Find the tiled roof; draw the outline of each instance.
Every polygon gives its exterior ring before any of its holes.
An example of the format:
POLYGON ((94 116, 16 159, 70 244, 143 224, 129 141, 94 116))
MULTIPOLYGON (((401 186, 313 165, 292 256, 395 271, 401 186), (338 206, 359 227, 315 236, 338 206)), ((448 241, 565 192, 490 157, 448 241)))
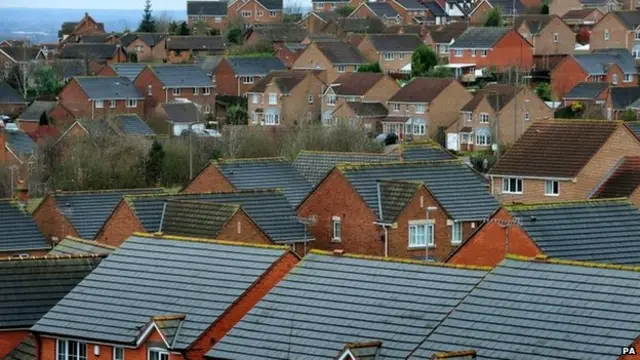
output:
POLYGON ((129 79, 125 77, 113 76, 93 76, 89 77, 85 76, 79 76, 74 78, 90 100, 116 100, 139 99, 143 99, 143 96, 129 79))
POLYGON ((551 121, 536 121, 525 131, 511 148, 507 151, 489 172, 494 175, 504 175, 570 178, 574 178, 608 140, 613 133, 620 127, 621 123, 610 121, 584 121, 578 120, 564 121, 555 120, 551 121))
POLYGON ((267 190, 252 190, 227 193, 214 193, 192 194, 182 193, 171 195, 164 194, 141 196, 128 196, 124 198, 128 202, 146 231, 151 232, 158 231, 160 224, 165 200, 184 200, 209 201, 224 204, 232 204, 239 205, 264 232, 276 243, 299 242, 305 240, 304 226, 297 221, 295 211, 282 192, 272 189, 267 190))
POLYGON ((91 191, 69 192, 58 192, 51 194, 55 202, 58 211, 64 215, 71 223, 81 238, 88 239, 94 239, 100 229, 124 195, 139 194, 154 194, 163 193, 165 189, 159 188, 153 189, 133 189, 113 190, 91 191))
POLYGON ((640 11, 616 11, 612 12, 615 16, 619 18, 624 25, 630 30, 635 29, 640 25, 640 11))
POLYGON ((346 43, 333 41, 327 41, 325 42, 316 42, 314 43, 317 47, 329 60, 333 64, 362 64, 367 63, 366 59, 362 55, 354 46, 346 43))
POLYGON ((585 9, 574 9, 567 11, 563 16, 562 14, 562 18, 564 21, 571 20, 586 20, 586 18, 594 12, 594 9, 587 8, 585 9))
POLYGON ((84 255, 97 254, 101 255, 105 254, 109 254, 114 251, 116 247, 96 242, 73 237, 67 236, 54 247, 48 254, 49 256, 54 255, 60 256, 65 255, 84 255))
POLYGON ((353 73, 347 73, 339 75, 330 86, 333 92, 339 95, 362 96, 374 87, 386 75, 381 73, 361 73, 355 72, 353 73))
POLYGON ((91 120, 81 119, 83 120, 76 120, 75 124, 76 123, 81 126, 84 131, 89 135, 93 137, 98 137, 117 136, 118 134, 115 128, 103 119, 99 119, 91 120))
POLYGON ((444 160, 448 160, 457 158, 452 154, 434 141, 427 141, 425 142, 415 142, 407 144, 401 146, 401 156, 404 161, 421 161, 444 160))
POLYGON ((259 0, 257 1, 263 5, 263 6, 269 10, 282 10, 283 8, 283 0, 259 0))
POLYGON ((135 344, 142 334, 141 329, 155 317, 170 314, 184 314, 184 318, 169 349, 179 350, 186 349, 273 265, 287 252, 285 247, 238 245, 222 242, 179 238, 175 239, 132 236, 126 241, 32 327, 32 331, 67 337, 74 337, 119 344, 135 344))
POLYGON ((422 40, 417 35, 409 34, 372 34, 368 36, 375 49, 379 52, 413 52, 415 49, 423 44, 422 40))
POLYGON ((450 44, 452 40, 457 38, 467 30, 468 24, 464 21, 459 22, 452 22, 437 30, 430 31, 430 35, 435 43, 441 43, 450 44))
POLYGON ((129 136, 151 136, 155 135, 155 133, 144 120, 141 119, 139 115, 135 114, 119 114, 114 116, 110 119, 111 123, 123 134, 129 136))
POLYGON ((564 99, 584 99, 593 100, 606 89, 608 88, 609 84, 605 82, 581 82, 574 86, 566 95, 565 93, 564 99))
POLYGON ((544 14, 529 14, 525 15, 521 15, 515 18, 514 28, 518 29, 522 24, 525 24, 532 34, 539 34, 555 17, 554 15, 544 14))
POLYGON ((17 62, 21 62, 26 61, 35 60, 37 56, 40 51, 40 47, 9 46, 11 47, 0 47, 0 52, 3 52, 17 62))
POLYGON ((178 102, 174 103, 170 103, 162 104, 163 109, 167 115, 167 121, 174 123, 181 123, 186 124, 191 123, 200 122, 204 119, 204 115, 201 112, 197 105, 191 102, 178 102))
POLYGON ((337 166, 354 188, 362 197, 371 210, 378 216, 377 195, 376 181, 383 180, 418 181, 423 182, 426 186, 454 220, 479 220, 486 219, 498 206, 496 199, 490 194, 484 180, 471 169, 460 161, 454 160, 444 160, 442 161, 391 163, 381 164, 350 164, 337 166))
MULTIPOLYGON (((436 0, 429 0, 423 2, 425 6, 430 12, 433 16, 439 17, 443 17, 447 16, 446 12, 445 11, 436 0)), ((467 9, 460 7, 463 11, 464 13, 467 9)))
POLYGON ((639 121, 636 121, 632 122, 627 122, 625 123, 628 128, 638 137, 640 137, 640 123, 639 121))
POLYGON ((271 71, 282 70, 286 70, 285 66, 279 58, 275 57, 238 56, 234 56, 225 58, 231 66, 236 76, 240 76, 255 75, 264 76, 271 71))
POLYGON ((168 200, 164 208, 159 231, 169 235, 189 236, 194 237, 214 238, 223 228, 233 215, 241 209, 238 205, 233 205, 217 203, 208 201, 182 200, 168 200))
POLYGON ((468 48, 481 49, 490 49, 513 28, 508 27, 470 27, 455 39, 454 43, 449 47, 452 49, 464 49, 468 48))
POLYGON ((352 109, 355 115, 361 117, 385 117, 388 115, 388 111, 386 107, 381 103, 350 102, 346 102, 343 106, 347 106, 352 109))
POLYGON ((300 42, 306 38, 309 34, 307 30, 294 23, 275 23, 271 24, 259 24, 252 26, 248 32, 252 32, 259 36, 261 40, 264 40, 274 42, 300 42))
POLYGON ((294 167, 292 163, 287 161, 283 158, 260 158, 256 159, 247 159, 227 160, 223 159, 216 163, 212 163, 213 166, 217 166, 229 182, 238 190, 264 189, 277 188, 281 189, 288 201, 295 207, 299 204, 312 189, 311 185, 294 167))
POLYGON ((35 360, 36 358, 35 342, 32 336, 29 336, 22 341, 10 352, 1 360, 35 360))
POLYGON ((227 16, 227 1, 187 1, 187 15, 190 16, 227 16))
POLYGON ((640 98, 640 86, 633 86, 631 87, 613 87, 610 89, 609 96, 611 103, 613 109, 619 110, 623 110, 629 107, 637 107, 637 102, 640 98))
POLYGON ((358 153, 334 152, 312 151, 301 151, 296 158, 293 164, 300 174, 303 176, 314 186, 320 182, 336 165, 344 163, 385 163, 399 160, 397 156, 372 153, 358 153))
POLYGON ((4 132, 6 144, 7 147, 16 154, 21 157, 27 157, 36 152, 37 145, 26 132, 18 130, 16 132, 15 130, 9 131, 5 130, 4 132))
POLYGON ((398 0, 397 2, 402 6, 408 10, 425 10, 426 7, 424 3, 418 0, 398 0))
POLYGON ((414 103, 418 102, 423 103, 428 103, 432 101, 451 84, 456 80, 444 78, 436 78, 416 77, 398 91, 395 95, 391 97, 390 102, 409 102, 414 103))
POLYGON ((628 50, 624 49, 600 49, 588 54, 578 54, 573 56, 589 75, 604 75, 607 73, 607 69, 613 64, 617 64, 625 74, 637 74, 638 72, 635 66, 635 60, 628 50))
POLYGON ((520 87, 513 86, 509 84, 490 84, 477 91, 473 98, 461 108, 461 111, 470 112, 474 111, 481 102, 486 99, 489 105, 492 107, 494 111, 499 111, 505 107, 521 89, 520 87))
POLYGON ((116 72, 117 76, 118 76, 127 78, 133 82, 142 71, 146 65, 141 63, 121 63, 119 64, 114 64, 108 65, 116 72))
POLYGON ((365 5, 379 17, 393 18, 399 15, 397 11, 388 3, 384 2, 370 2, 365 5))
POLYGON ((309 73, 301 71, 271 71, 263 78, 258 81, 248 92, 263 93, 271 83, 275 84, 280 91, 284 94, 289 94, 291 90, 304 80, 309 73))
POLYGON ((56 101, 41 101, 35 100, 17 119, 21 121, 39 121, 43 113, 48 113, 56 105, 56 101))
POLYGON ((103 257, 91 255, 89 256, 55 256, 0 259, 0 312, 0 329, 22 329, 31 327, 100 263, 103 257))
POLYGON ((170 88, 208 87, 213 87, 213 83, 209 77, 200 66, 193 64, 161 64, 149 66, 149 67, 165 87, 170 88))
POLYGON ((19 251, 42 249, 48 249, 51 247, 38 228, 30 213, 13 200, 9 199, 4 199, 0 201, 0 230, 0 252, 19 251))
POLYGON ((0 104, 25 104, 27 103, 22 96, 20 92, 12 87, 5 81, 0 81, 0 104))
POLYGON ((511 18, 514 14, 516 15, 525 14, 527 11, 527 7, 519 0, 490 0, 490 4, 495 8, 501 9, 503 17, 507 16, 511 18))
POLYGON ((634 316, 640 309, 640 299, 635 295, 640 289, 640 272, 598 264, 548 260, 530 261, 515 260, 512 256, 493 269, 425 340, 409 359, 414 360, 428 359, 436 352, 469 349, 476 349, 477 359, 582 360, 620 359, 620 348, 635 343, 640 325, 640 317, 634 316))
POLYGON ((106 43, 108 39, 115 35, 106 33, 101 34, 97 33, 95 34, 91 34, 83 35, 79 35, 79 41, 77 42, 84 43, 98 43, 96 44, 106 43))
POLYGON ((608 177, 600 187, 595 191, 594 198, 607 198, 630 197, 635 190, 640 186, 640 156, 625 156, 616 166, 608 177))
POLYGON ((59 57, 63 59, 111 59, 116 55, 119 45, 114 44, 94 43, 68 43, 63 46, 59 53, 59 57))
POLYGON ((379 359, 404 359, 443 318, 479 283, 487 271, 441 266, 415 261, 385 259, 344 255, 332 256, 315 250, 308 255, 255 306, 207 353, 207 357, 239 360, 262 359, 321 360, 334 359, 347 343, 381 341, 379 359))
POLYGON ((423 184, 419 182, 413 182, 393 180, 380 180, 377 182, 378 190, 378 220, 393 223, 414 196, 423 184))
POLYGON ((165 41, 167 50, 200 50, 219 51, 223 51, 226 47, 223 36, 168 36, 165 41))
MULTIPOLYGON (((380 19, 376 17, 360 18, 351 17, 347 18, 342 18, 338 17, 331 20, 342 32, 349 33, 365 34, 382 33, 386 26, 380 19)), ((329 26, 327 24, 325 27, 329 26)))
POLYGON ((199 64, 202 69, 209 75, 213 74, 214 71, 222 59, 223 57, 219 55, 211 55, 207 56, 201 57, 196 57, 196 63, 199 64))

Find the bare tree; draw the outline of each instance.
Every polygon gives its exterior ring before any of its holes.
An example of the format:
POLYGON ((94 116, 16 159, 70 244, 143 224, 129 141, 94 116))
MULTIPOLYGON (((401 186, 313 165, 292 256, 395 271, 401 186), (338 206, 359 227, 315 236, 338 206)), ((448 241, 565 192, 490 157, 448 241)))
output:
POLYGON ((169 27, 171 23, 173 20, 166 11, 162 11, 156 18, 156 29, 158 33, 168 34, 169 32, 169 27))

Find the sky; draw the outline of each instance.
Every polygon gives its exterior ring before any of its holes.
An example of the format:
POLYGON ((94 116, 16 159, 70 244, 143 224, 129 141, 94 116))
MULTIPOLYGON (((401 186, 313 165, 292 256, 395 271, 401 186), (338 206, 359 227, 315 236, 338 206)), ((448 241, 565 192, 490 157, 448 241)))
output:
MULTIPOLYGON (((48 0, 0 0, 0 8, 4 7, 37 8, 83 9, 143 9, 145 0, 117 0, 97 1, 75 0, 54 1, 48 0)), ((186 9, 186 0, 152 0, 152 8, 156 10, 182 10, 186 9)))

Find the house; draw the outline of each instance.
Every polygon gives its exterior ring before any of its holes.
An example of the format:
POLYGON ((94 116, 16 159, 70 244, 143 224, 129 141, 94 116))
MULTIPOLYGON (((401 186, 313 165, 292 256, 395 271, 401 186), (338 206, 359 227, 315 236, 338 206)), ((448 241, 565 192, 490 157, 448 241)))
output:
POLYGON ((258 82, 270 72, 286 70, 285 66, 280 59, 273 57, 239 56, 234 56, 222 59, 214 71, 213 77, 217 92, 224 95, 243 96, 258 82))
POLYGON ((226 50, 226 45, 222 36, 169 36, 165 38, 166 50, 167 54, 166 57, 168 62, 172 64, 187 62, 198 56, 217 55, 223 54, 226 50))
POLYGON ((312 71, 308 72, 288 70, 290 71, 271 71, 246 92, 248 99, 248 112, 250 119, 249 126, 292 126, 304 123, 316 123, 320 116, 322 90, 326 86, 312 71))
POLYGON ((369 62, 378 62, 383 72, 398 73, 411 73, 411 60, 414 50, 424 44, 418 36, 410 34, 400 35, 378 34, 366 35, 357 48, 369 62))
POLYGON ((454 68, 456 77, 475 69, 482 70, 483 75, 490 69, 494 69, 498 72, 503 72, 513 68, 523 71, 530 71, 533 65, 533 49, 531 44, 516 31, 508 27, 470 27, 451 44, 449 50, 449 67, 454 68))
POLYGON ((360 18, 375 17, 379 18, 386 26, 395 24, 399 24, 403 22, 401 16, 393 6, 386 2, 363 2, 356 8, 353 11, 348 17, 360 18))
POLYGON ((338 8, 348 6, 354 8, 358 7, 364 0, 331 0, 327 1, 323 0, 312 0, 312 12, 317 13, 324 13, 328 12, 331 13, 338 8))
POLYGON ((324 70, 325 74, 320 78, 326 83, 331 83, 339 76, 344 73, 357 72, 358 67, 367 63, 367 61, 357 48, 352 45, 341 42, 331 41, 325 41, 321 42, 313 42, 302 52, 293 64, 293 70, 324 70))
POLYGON ((576 33, 582 28, 591 29, 599 22, 604 15, 599 9, 585 8, 587 9, 578 9, 570 10, 565 13, 561 16, 566 25, 570 26, 576 33))
MULTIPOLYGON (((526 14, 530 12, 524 0, 478 0, 468 16, 469 22, 475 26, 483 26, 487 18, 488 13, 495 8, 499 9, 501 13, 503 21, 509 23, 513 23, 513 21, 517 16, 526 14)), ((539 11, 534 11, 534 13, 539 13, 539 11)), ((565 0, 569 2, 573 0, 565 0)))
POLYGON ((65 44, 60 50, 58 56, 61 59, 75 59, 84 61, 86 63, 90 63, 109 64, 126 62, 127 58, 126 54, 120 44, 83 43, 65 44))
MULTIPOLYGON (((103 260, 104 256, 88 255, 70 255, 68 256, 43 256, 9 257, 0 259, 0 283, 4 293, 4 299, 0 304, 0 329, 3 335, 0 344, 0 357, 4 358, 24 341, 29 341, 30 334, 29 329, 53 307, 103 260)), ((35 359, 35 344, 32 342, 30 347, 22 348, 26 352, 19 358, 28 359, 35 359)))
POLYGON ((47 253, 48 256, 62 256, 85 255, 89 255, 93 254, 98 255, 108 255, 118 248, 116 247, 104 244, 75 237, 67 236, 56 244, 55 244, 54 248, 47 253))
POLYGON ((467 30, 468 26, 467 22, 452 22, 442 27, 428 31, 429 40, 430 44, 440 57, 447 58, 449 57, 449 48, 454 41, 467 30))
POLYGON ((56 101, 44 101, 36 100, 31 103, 16 119, 15 121, 19 128, 21 130, 28 133, 32 133, 37 131, 44 116, 48 119, 50 118, 50 113, 56 105, 56 101))
POLYGON ((612 11, 605 14, 596 25, 592 28, 589 40, 590 50, 625 48, 637 59, 640 59, 640 30, 637 29, 640 24, 640 10, 633 11, 612 11))
MULTIPOLYGON (((27 256, 42 255, 46 253, 52 246, 45 238, 38 228, 33 218, 26 208, 26 203, 19 199, 0 199, 0 215, 3 220, 0 229, 0 257, 7 257, 13 256, 18 258, 27 256)), ((2 348, 0 346, 0 353, 2 348)))
POLYGON ((231 329, 224 338, 214 344, 206 355, 210 359, 239 359, 253 357, 263 359, 339 359, 406 358, 437 325, 486 275, 488 268, 455 268, 439 264, 428 264, 423 262, 358 256, 354 254, 333 254, 315 250, 302 261, 231 329), (348 357, 354 352, 363 356, 348 357), (456 289, 449 291, 438 291, 434 289, 456 289), (354 289, 358 289, 358 295, 353 294, 354 289))
POLYGON ((626 49, 601 49, 589 54, 580 54, 568 56, 555 67, 551 72, 551 85, 554 92, 557 96, 561 97, 579 83, 586 81, 610 83, 615 86, 625 87, 638 86, 638 71, 636 68, 634 59, 626 49))
POLYGON ((347 18, 343 17, 335 17, 327 21, 327 23, 318 31, 322 34, 329 34, 341 39, 349 40, 350 36, 358 34, 369 34, 382 33, 386 27, 382 20, 376 17, 359 18, 351 17, 347 18))
POLYGON ((372 103, 368 102, 343 102, 337 106, 331 114, 331 118, 332 124, 347 124, 351 127, 359 128, 371 136, 379 135, 382 131, 382 121, 388 117, 388 110, 384 104, 379 102, 372 103))
POLYGON ((221 339, 229 329, 299 262, 299 258, 284 246, 241 244, 194 238, 153 236, 148 234, 138 234, 128 239, 119 249, 102 261, 100 265, 30 328, 39 344, 36 359, 48 359, 64 347, 67 360, 73 357, 74 346, 80 355, 100 353, 111 358, 169 359, 171 353, 181 353, 181 359, 202 359, 212 342, 221 339), (90 318, 104 320, 92 321, 83 310, 83 302, 77 302, 79 296, 89 303, 100 302, 102 306, 93 308, 90 318), (133 289, 132 284, 144 284, 133 289))
POLYGON ((38 160, 37 145, 26 132, 20 130, 15 127, 8 126, 0 121, 0 166, 4 167, 11 177, 9 181, 26 181, 28 186, 32 185, 30 181, 35 175, 33 171, 38 160))
POLYGON ((23 97, 21 93, 16 89, 13 88, 8 82, 4 81, 0 81, 0 115, 4 115, 14 117, 18 115, 27 107, 28 103, 23 97))
POLYGON ((30 47, 34 45, 30 40, 26 39, 5 39, 1 41, 0 42, 0 47, 10 47, 17 46, 30 47))
POLYGON ((318 12, 314 11, 309 12, 302 17, 296 24, 297 24, 305 29, 311 34, 315 34, 319 32, 323 27, 327 25, 329 21, 335 18, 340 17, 336 12, 332 11, 322 11, 322 10, 318 12))
POLYGON ((128 55, 135 54, 137 62, 160 62, 166 59, 165 39, 166 35, 159 33, 145 33, 133 32, 124 34, 120 39, 120 43, 128 55))
POLYGON ((534 55, 572 54, 575 49, 576 34, 561 18, 555 15, 520 15, 515 20, 515 27, 522 37, 532 44, 534 55))
POLYGON ((276 188, 281 189, 287 199, 295 208, 311 190, 311 186, 302 175, 298 173, 291 163, 280 157, 272 158, 240 159, 222 159, 211 162, 204 168, 196 176, 181 192, 188 193, 217 192, 244 190, 267 189, 276 188))
POLYGON ((341 164, 336 166, 314 189, 296 209, 300 217, 313 217, 317 219, 315 225, 308 227, 315 239, 314 248, 325 250, 339 249, 349 253, 419 259, 431 259, 442 260, 485 219, 499 206, 496 200, 489 194, 485 181, 478 174, 458 160, 341 164))
POLYGON ((94 35, 105 34, 105 30, 104 23, 97 22, 86 12, 84 16, 79 22, 64 22, 61 27, 61 29, 58 33, 58 43, 77 42, 81 36, 88 35, 94 35))
POLYGON ((137 114, 144 117, 145 111, 144 97, 128 78, 113 76, 99 76, 95 77, 79 76, 71 79, 60 92, 58 103, 51 113, 52 117, 58 121, 57 125, 73 120, 59 116, 67 110, 73 115, 73 119, 82 118, 92 119, 103 118, 115 114, 124 113, 137 114))
POLYGON ((398 148, 397 154, 404 161, 425 161, 448 160, 456 159, 455 155, 443 147, 439 144, 432 140, 428 140, 426 141, 417 141, 401 144, 398 148))
POLYGON ((638 190, 640 183, 640 157, 631 155, 622 158, 610 172, 602 183, 595 189, 589 198, 596 199, 605 199, 628 198, 636 207, 640 205, 640 193, 638 190))
POLYGON ((102 119, 88 120, 77 120, 61 134, 56 143, 73 141, 79 137, 88 136, 94 138, 106 137, 111 136, 151 137, 156 135, 154 131, 136 114, 115 114, 102 119))
POLYGON ((599 358, 620 359, 633 359, 636 355, 622 356, 613 350, 623 346, 637 348, 637 319, 625 316, 627 311, 634 312, 638 307, 637 298, 627 296, 629 289, 637 288, 638 274, 631 266, 610 265, 552 259, 544 257, 531 258, 510 255, 505 260, 492 270, 481 281, 434 330, 430 331, 419 347, 414 350, 409 360, 429 359, 441 351, 465 351, 470 348, 475 348, 478 359, 490 358, 517 359, 524 355, 530 360, 559 359, 559 354, 570 353, 577 359, 599 358), (524 346, 506 346, 502 337, 509 333, 510 343, 524 346), (626 283, 624 289, 611 285, 619 282, 626 283), (624 305, 611 307, 612 298, 624 305), (591 336, 598 337, 596 342, 591 341, 591 336), (607 319, 622 319, 611 322, 607 319), (526 308, 522 298, 526 298, 526 308), (483 345, 478 346, 479 338, 483 345))
MULTIPOLYGON (((580 2, 584 8, 591 8, 598 9, 604 13, 615 11, 623 10, 622 8, 625 1, 623 0, 580 0, 580 2)), ((633 10, 632 8, 628 10, 633 10)))
MULTIPOLYGON (((443 8, 448 18, 449 18, 453 21, 460 22, 465 22, 469 19, 469 15, 475 8, 477 0, 445 0, 443 8)), ((438 4, 442 4, 441 0, 438 4)))
POLYGON ((118 246, 136 231, 158 232, 163 221, 163 215, 166 203, 176 201, 185 201, 218 206, 231 204, 242 208, 245 214, 237 214, 241 225, 237 225, 238 221, 229 222, 228 232, 219 234, 218 239, 223 239, 256 243, 264 243, 266 238, 266 242, 272 244, 289 245, 302 257, 306 252, 307 243, 313 240, 312 236, 306 232, 304 223, 297 219, 294 209, 280 190, 274 189, 265 189, 261 190, 244 190, 231 192, 209 193, 188 193, 166 194, 132 195, 124 196, 98 233, 96 242, 118 246), (259 228, 259 233, 254 232, 255 226, 259 228))
POLYGON ((134 82, 135 87, 145 96, 145 105, 149 111, 157 109, 159 104, 166 104, 177 99, 186 99, 202 107, 202 112, 207 115, 212 111, 215 101, 214 84, 209 77, 202 69, 199 65, 193 64, 152 64, 143 69, 134 82))
POLYGON ((180 136, 184 133, 192 130, 193 126, 197 124, 201 124, 205 122, 206 116, 198 105, 190 101, 179 101, 175 100, 161 105, 163 114, 170 126, 169 133, 175 136, 180 136))
POLYGON ((299 55, 307 46, 307 45, 300 43, 294 43, 290 42, 284 43, 281 42, 273 44, 273 49, 277 58, 284 64, 287 69, 291 69, 295 61, 299 55))
POLYGON ((107 33, 103 34, 90 34, 82 35, 78 36, 76 42, 81 43, 102 43, 115 44, 119 43, 120 39, 118 34, 114 33, 107 33))
POLYGON ((44 60, 46 59, 41 49, 37 47, 12 46, 10 47, 0 47, 0 79, 9 79, 11 75, 11 71, 17 66, 25 67, 39 59, 44 60))
POLYGON ((383 120, 383 133, 393 132, 403 139, 407 136, 416 139, 428 137, 433 138, 441 127, 445 128, 457 120, 462 107, 472 99, 472 95, 457 80, 444 78, 435 78, 417 77, 403 87, 387 101, 389 116, 383 120))
POLYGON ((637 113, 640 108, 640 86, 635 86, 631 87, 613 87, 609 90, 606 102, 606 118, 609 120, 617 120, 622 118, 622 114, 629 109, 633 110, 637 113))
POLYGON ((187 24, 190 29, 194 29, 194 25, 195 25, 203 21, 208 29, 215 29, 221 31, 226 28, 227 20, 228 22, 227 2, 223 1, 195 1, 189 0, 187 3, 187 24))
POLYGON ((272 24, 264 24, 254 25, 247 29, 243 36, 244 38, 243 45, 246 46, 279 43, 299 43, 305 39, 308 35, 307 30, 300 26, 294 23, 274 23, 272 24))
POLYGON ((460 109, 459 118, 447 130, 447 149, 461 151, 488 150, 494 143, 505 144, 514 144, 518 139, 534 121, 553 119, 553 111, 532 90, 525 86, 515 86, 507 84, 490 84, 477 92, 469 102, 460 109))
POLYGON ((163 193, 164 189, 158 188, 156 189, 135 189, 113 190, 79 191, 59 191, 46 195, 38 206, 33 212, 34 219, 45 238, 55 243, 66 236, 73 236, 91 240, 95 238, 98 232, 111 213, 124 195, 141 194, 163 193))
MULTIPOLYGON (((345 103, 350 103, 385 104, 400 88, 399 84, 392 78, 388 75, 380 73, 362 73, 354 72, 340 75, 331 83, 327 87, 322 97, 321 112, 322 110, 322 122, 325 126, 333 124, 335 119, 340 116, 344 119, 354 119, 345 113, 339 114, 334 112, 345 103)), ((355 117, 361 108, 352 108, 355 117)), ((378 106, 376 106, 379 111, 385 112, 378 106)))
POLYGON ((98 72, 97 76, 115 76, 124 77, 128 78, 133 83, 137 77, 147 65, 140 63, 121 63, 119 64, 107 64, 98 72))
POLYGON ((608 83, 604 82, 580 82, 564 95, 563 99, 564 106, 567 107, 579 102, 584 108, 601 108, 604 110, 610 87, 608 83))
POLYGON ((237 18, 244 24, 245 28, 258 24, 273 23, 281 23, 283 18, 283 0, 232 0, 228 2, 227 9, 229 18, 237 18))
POLYGON ((500 159, 490 171, 492 193, 501 199, 503 203, 529 203, 585 200, 605 178, 619 161, 625 156, 638 154, 640 147, 639 140, 631 130, 621 122, 613 121, 569 120, 552 120, 550 121, 538 121, 531 125, 518 140, 500 159))
POLYGON ((403 24, 412 24, 416 23, 420 24, 437 25, 443 25, 447 23, 447 15, 442 6, 435 1, 402 0, 385 0, 385 2, 392 6, 399 14, 403 24))

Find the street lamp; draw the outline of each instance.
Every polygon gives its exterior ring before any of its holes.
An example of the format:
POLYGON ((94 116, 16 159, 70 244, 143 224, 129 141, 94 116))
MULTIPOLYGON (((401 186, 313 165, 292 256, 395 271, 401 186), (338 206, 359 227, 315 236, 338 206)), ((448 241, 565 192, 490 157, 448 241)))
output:
MULTIPOLYGON (((429 238, 431 238, 427 236, 427 230, 429 227, 430 216, 430 212, 438 210, 438 207, 432 206, 428 206, 425 208, 426 212, 426 222, 427 222, 425 226, 425 261, 429 261, 429 238)), ((435 229, 435 226, 432 227, 431 236, 435 236, 433 233, 435 229)))

